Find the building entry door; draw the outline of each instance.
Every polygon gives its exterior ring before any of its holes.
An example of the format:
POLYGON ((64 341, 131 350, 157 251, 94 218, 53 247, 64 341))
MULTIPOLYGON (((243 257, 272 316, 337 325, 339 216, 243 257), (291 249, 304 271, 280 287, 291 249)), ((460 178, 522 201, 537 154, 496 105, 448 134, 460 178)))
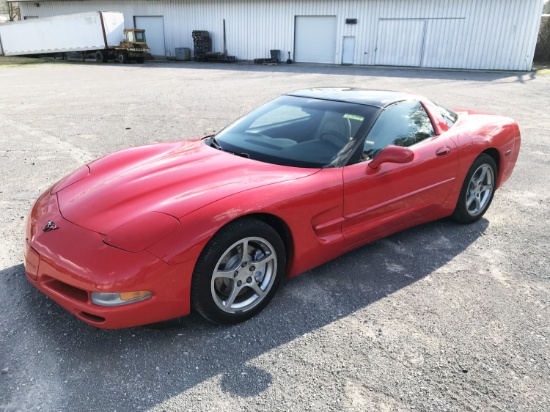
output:
POLYGON ((342 64, 345 65, 350 65, 354 64, 355 44, 355 37, 347 36, 346 35, 343 39, 342 60, 342 64))

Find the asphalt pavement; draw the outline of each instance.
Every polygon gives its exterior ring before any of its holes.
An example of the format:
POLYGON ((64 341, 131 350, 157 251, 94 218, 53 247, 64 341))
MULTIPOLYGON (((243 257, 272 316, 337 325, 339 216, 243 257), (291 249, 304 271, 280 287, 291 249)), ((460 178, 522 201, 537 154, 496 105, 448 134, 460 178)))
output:
POLYGON ((181 63, 111 64, 53 62, 36 65, 0 65, 0 411, 222 411, 239 410, 262 411, 550 411, 550 168, 548 134, 550 127, 550 73, 470 72, 311 65, 267 66, 181 63), (116 150, 146 143, 187 139, 213 133, 255 107, 287 91, 316 86, 352 86, 419 93, 449 107, 474 109, 511 116, 519 123, 523 137, 521 153, 513 176, 496 194, 488 214, 477 223, 464 226, 445 219, 417 227, 365 246, 285 283, 267 309, 251 320, 235 326, 215 326, 194 314, 165 329, 146 327, 106 331, 90 327, 66 312, 26 281, 22 264, 23 222, 34 200, 54 182, 86 162, 116 150))

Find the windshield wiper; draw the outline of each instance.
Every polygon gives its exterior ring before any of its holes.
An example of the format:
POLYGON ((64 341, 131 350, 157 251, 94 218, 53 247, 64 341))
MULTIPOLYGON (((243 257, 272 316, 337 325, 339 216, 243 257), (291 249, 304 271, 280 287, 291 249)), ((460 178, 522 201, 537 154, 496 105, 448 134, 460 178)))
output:
POLYGON ((215 136, 208 137, 209 141, 210 139, 211 146, 221 151, 224 151, 232 154, 238 156, 246 158, 250 158, 249 154, 244 152, 240 153, 227 150, 223 149, 220 143, 216 140, 215 136))
POLYGON ((250 159, 250 155, 247 153, 243 152, 241 153, 231 152, 232 154, 242 157, 250 159))
POLYGON ((219 150, 223 151, 223 149, 222 147, 216 139, 215 136, 212 136, 210 139, 213 147, 219 150))

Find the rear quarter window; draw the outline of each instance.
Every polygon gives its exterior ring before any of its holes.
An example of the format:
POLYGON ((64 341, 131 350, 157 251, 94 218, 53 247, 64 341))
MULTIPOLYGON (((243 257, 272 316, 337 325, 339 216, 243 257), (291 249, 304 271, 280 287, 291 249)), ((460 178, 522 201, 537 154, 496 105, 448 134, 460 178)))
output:
POLYGON ((438 104, 434 103, 435 106, 443 118, 448 127, 451 128, 456 122, 458 118, 458 114, 451 110, 445 107, 438 104))

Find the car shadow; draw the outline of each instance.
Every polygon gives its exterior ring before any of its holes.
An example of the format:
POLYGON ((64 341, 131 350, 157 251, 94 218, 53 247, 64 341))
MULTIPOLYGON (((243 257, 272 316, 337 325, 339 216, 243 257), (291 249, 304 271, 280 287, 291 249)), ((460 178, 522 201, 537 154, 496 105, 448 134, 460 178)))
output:
POLYGON ((270 372, 250 363, 258 357, 327 325, 365 309, 370 305, 428 276, 444 276, 438 270, 460 254, 481 236, 488 226, 488 221, 484 219, 466 227, 444 219, 407 230, 358 249, 286 282, 268 307, 258 316, 246 322, 232 326, 211 325, 195 314, 172 322, 170 328, 144 327, 119 330, 101 330, 88 326, 62 309, 26 281, 23 266, 19 265, 0 271, 0 287, 10 291, 8 302, 3 302, 1 308, 14 327, 6 327, 0 340, 5 366, 0 360, 0 370, 9 367, 0 377, 6 390, 0 397, 0 406, 20 397, 19 390, 33 390, 33 384, 43 391, 63 393, 63 399, 57 399, 56 410, 89 410, 92 399, 94 410, 131 410, 154 407, 214 377, 219 377, 220 390, 238 397, 252 397, 268 389, 274 383, 270 372), (41 371, 29 370, 37 364, 41 371), (26 389, 20 385, 27 380, 26 389), (27 381, 32 373, 34 380, 27 381))

